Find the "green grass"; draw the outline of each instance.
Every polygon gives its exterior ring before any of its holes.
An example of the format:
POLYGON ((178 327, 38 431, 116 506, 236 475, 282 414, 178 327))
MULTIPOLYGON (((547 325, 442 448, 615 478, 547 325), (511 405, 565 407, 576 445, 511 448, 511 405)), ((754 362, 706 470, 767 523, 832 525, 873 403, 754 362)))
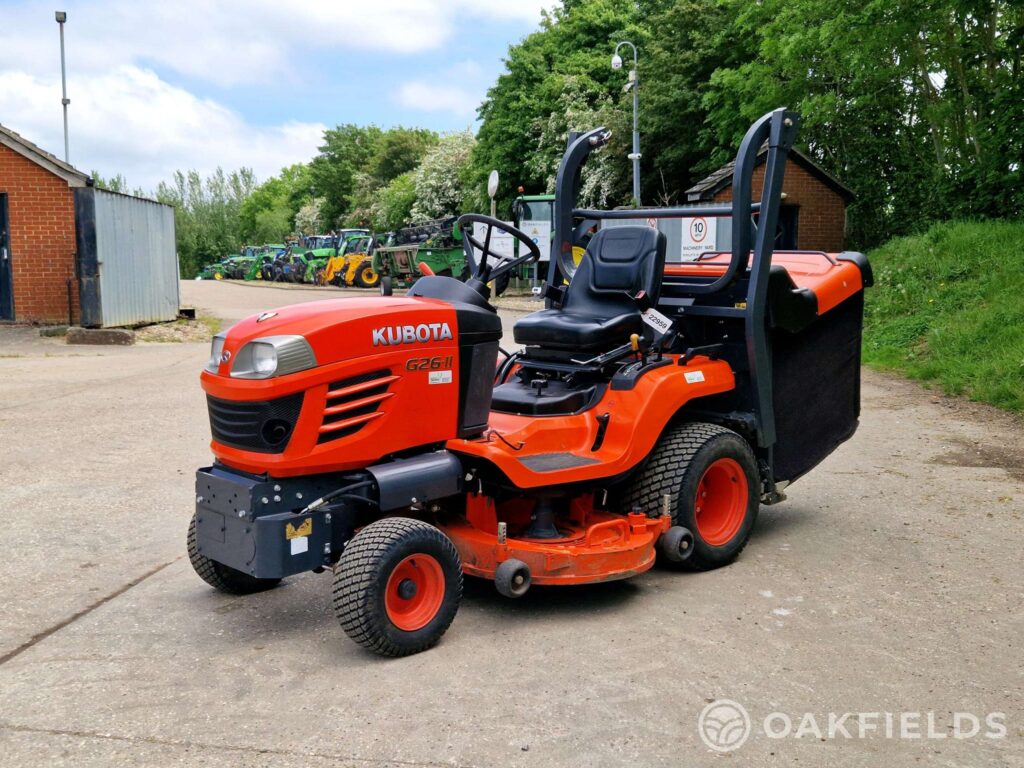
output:
POLYGON ((872 367, 902 372, 912 378, 937 384, 945 393, 959 395, 1014 411, 1024 411, 1024 221, 992 221, 984 222, 951 222, 935 225, 922 235, 896 239, 869 253, 875 276, 875 288, 868 289, 863 360, 872 367))

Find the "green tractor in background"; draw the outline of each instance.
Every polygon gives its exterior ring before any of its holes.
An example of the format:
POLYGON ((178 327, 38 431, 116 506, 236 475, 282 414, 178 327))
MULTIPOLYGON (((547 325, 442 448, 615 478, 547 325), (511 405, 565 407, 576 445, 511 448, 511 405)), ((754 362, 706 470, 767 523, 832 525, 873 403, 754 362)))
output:
POLYGON ((197 280, 220 280, 224 279, 224 268, 223 261, 218 261, 206 265, 199 271, 195 278, 197 280))
POLYGON ((390 278, 397 286, 407 286, 423 275, 418 265, 423 262, 434 274, 465 279, 467 271, 462 243, 462 234, 458 227, 456 217, 449 217, 406 227, 388 234, 384 244, 374 250, 372 266, 379 275, 390 278))

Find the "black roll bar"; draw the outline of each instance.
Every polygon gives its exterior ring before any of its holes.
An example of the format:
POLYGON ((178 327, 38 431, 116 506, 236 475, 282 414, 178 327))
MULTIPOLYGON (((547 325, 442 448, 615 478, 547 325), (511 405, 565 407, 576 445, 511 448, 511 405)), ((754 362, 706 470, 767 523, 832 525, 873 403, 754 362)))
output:
MULTIPOLYGON (((743 138, 736 156, 732 185, 732 204, 724 205, 625 209, 606 211, 576 208, 582 166, 591 152, 606 144, 611 133, 602 127, 584 133, 571 141, 557 172, 553 250, 549 263, 548 283, 559 286, 563 277, 572 277, 572 248, 576 235, 573 222, 580 218, 593 221, 639 218, 677 218, 693 216, 731 216, 732 236, 731 259, 724 273, 710 282, 672 281, 673 290, 696 296, 711 294, 725 289, 750 265, 750 275, 746 308, 728 308, 730 316, 744 317, 747 355, 755 401, 754 406, 758 446, 765 450, 768 466, 772 466, 772 450, 776 437, 772 398, 771 356, 766 324, 767 287, 781 200, 786 158, 795 138, 800 120, 799 114, 780 108, 766 114, 754 122, 743 138), (761 149, 767 141, 764 181, 760 201, 753 201, 753 175, 761 149), (757 213, 756 225, 751 226, 751 215, 757 213)), ((713 307, 701 305, 698 310, 700 314, 711 314, 713 307)), ((774 481, 769 473, 769 491, 774 493, 774 481)))

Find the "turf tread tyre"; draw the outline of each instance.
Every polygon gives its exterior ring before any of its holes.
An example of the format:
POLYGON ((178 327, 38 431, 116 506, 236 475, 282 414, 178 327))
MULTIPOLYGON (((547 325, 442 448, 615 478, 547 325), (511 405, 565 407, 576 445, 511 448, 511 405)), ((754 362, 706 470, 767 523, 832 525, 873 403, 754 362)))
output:
POLYGON ((425 522, 409 518, 394 517, 378 520, 362 529, 346 547, 336 568, 333 586, 333 610, 344 632, 357 644, 380 655, 394 657, 406 656, 426 650, 437 643, 453 621, 462 595, 462 569, 457 550, 451 540, 435 527, 425 522), (440 607, 429 623, 421 629, 410 632, 400 630, 391 623, 384 606, 384 593, 389 576, 396 563, 409 554, 426 554, 436 557, 445 573, 445 595, 440 607))
MULTIPOLYGON (((716 424, 697 422, 689 422, 668 427, 661 437, 644 468, 627 483, 620 498, 620 510, 626 513, 637 507, 651 516, 661 515, 662 497, 666 493, 671 496, 673 524, 688 527, 694 535, 694 549, 692 555, 683 562, 669 564, 675 568, 691 571, 704 571, 723 566, 735 560, 746 546, 756 520, 759 501, 758 489, 760 485, 756 459, 747 441, 734 431, 716 424), (692 478, 691 469, 696 466, 703 473, 699 460, 701 451, 718 443, 724 443, 745 469, 748 477, 749 495, 753 497, 752 508, 736 536, 725 547, 712 547, 704 542, 694 524, 680 508, 681 503, 690 503, 681 497, 689 480, 694 485, 699 478, 692 478)), ((659 554, 659 561, 668 560, 659 554)))
POLYGON ((219 563, 199 553, 196 529, 196 518, 193 514, 188 530, 187 539, 187 549, 190 562, 197 575, 205 582, 219 591, 229 594, 240 595, 251 594, 271 589, 280 583, 281 578, 259 579, 219 563))

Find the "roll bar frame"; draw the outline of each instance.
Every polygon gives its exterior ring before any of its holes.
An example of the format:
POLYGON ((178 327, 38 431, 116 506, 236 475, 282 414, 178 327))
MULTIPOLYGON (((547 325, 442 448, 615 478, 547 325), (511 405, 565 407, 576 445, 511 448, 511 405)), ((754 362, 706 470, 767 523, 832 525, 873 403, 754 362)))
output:
MULTIPOLYGON (((574 222, 579 219, 592 222, 611 219, 676 218, 704 216, 731 216, 732 236, 731 258, 724 273, 712 282, 672 281, 673 292, 683 292, 698 297, 722 291, 741 276, 749 264, 750 274, 746 307, 727 314, 744 317, 746 348, 754 397, 754 413, 757 445, 763 450, 769 468, 767 493, 775 493, 772 471, 772 447, 776 440, 772 393, 771 358, 766 318, 768 280, 781 201, 786 160, 798 131, 800 117, 797 113, 780 108, 762 116, 748 129, 737 152, 732 181, 732 203, 723 205, 625 209, 606 211, 576 208, 582 167, 590 153, 607 143, 611 133, 602 126, 584 133, 570 143, 557 172, 553 250, 547 277, 549 285, 559 285, 563 277, 571 277, 572 247, 580 232, 574 231, 574 222), (753 176, 761 149, 767 140, 764 181, 760 202, 754 202, 753 176), (756 213, 758 217, 756 223, 750 219, 756 213)), ((716 314, 713 307, 693 307, 693 314, 716 314)))

